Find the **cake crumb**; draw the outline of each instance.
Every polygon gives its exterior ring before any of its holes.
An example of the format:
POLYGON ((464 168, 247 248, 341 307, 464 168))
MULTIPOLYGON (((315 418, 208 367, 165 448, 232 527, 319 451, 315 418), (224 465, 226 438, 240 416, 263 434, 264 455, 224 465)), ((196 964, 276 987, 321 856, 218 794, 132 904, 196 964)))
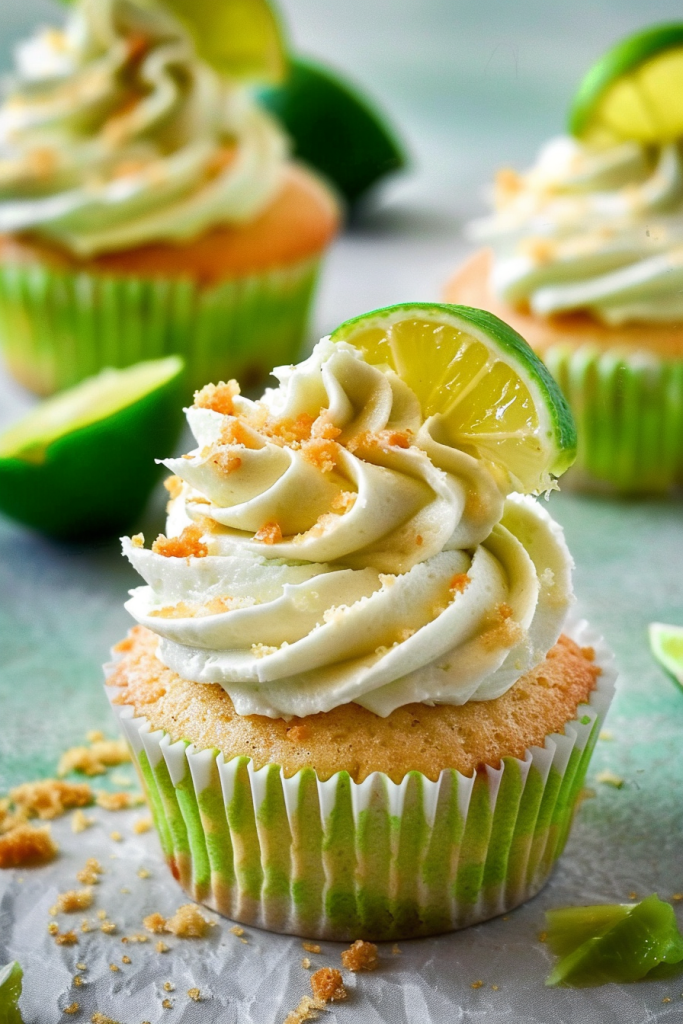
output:
POLYGON ((74 834, 80 834, 92 825, 94 820, 92 817, 88 817, 82 810, 78 809, 71 815, 71 829, 74 834))
POLYGON ((624 779, 620 776, 608 769, 598 772, 595 777, 597 782, 608 785, 618 789, 622 788, 624 784, 624 779))
POLYGON ((162 1006, 164 1009, 168 1009, 172 1008, 173 1004, 171 1000, 169 998, 165 998, 162 1002, 162 1006))
POLYGON ((311 986, 314 998, 325 1003, 331 1001, 340 1001, 347 998, 347 993, 343 983, 340 971, 334 968, 326 967, 322 967, 313 974, 310 979, 311 986))
POLYGON ((208 556, 208 546, 202 540, 202 530, 200 526, 193 523, 183 529, 182 533, 177 537, 168 538, 160 533, 152 547, 152 551, 164 557, 173 557, 182 558, 195 557, 199 558, 208 556))
POLYGON ((78 937, 75 932, 72 930, 64 933, 57 933, 55 936, 55 941, 57 945, 74 945, 78 944, 78 937))
POLYGON ((37 817, 43 820, 51 820, 64 814, 67 809, 82 807, 91 803, 93 798, 90 786, 86 783, 78 783, 66 782, 60 779, 45 779, 37 781, 23 783, 9 791, 9 797, 19 812, 30 818, 37 817))
POLYGON ((282 533, 280 525, 274 521, 269 521, 262 525, 258 531, 254 535, 254 540, 269 545, 273 545, 282 541, 282 533))
POLYGON ((546 931, 543 931, 539 933, 538 938, 539 942, 544 943, 548 942, 547 941, 548 936, 546 931))
POLYGON ((451 580, 449 586, 449 590, 455 593, 462 593, 467 587, 470 582, 470 576, 466 573, 457 573, 451 580))
POLYGON ((187 990, 187 994, 192 1001, 198 1002, 202 999, 200 989, 195 987, 187 990))
POLYGON ((296 1009, 290 1012, 282 1024, 304 1024, 304 1022, 317 1019, 318 1011, 325 1010, 325 1004, 320 1000, 307 996, 303 996, 296 1009))
POLYGON ((87 969, 87 966, 85 962, 79 962, 75 965, 77 969, 82 971, 87 969))
POLYGON ((493 991, 497 991, 499 990, 499 986, 497 984, 493 984, 492 983, 491 988, 493 991))
MULTIPOLYGON (((143 533, 140 532, 130 537, 132 546, 139 549, 144 548, 145 539, 143 533)), ((164 481, 164 486, 167 486, 168 481, 164 481)), ((173 477, 170 479, 178 479, 173 477)))
POLYGON ((68 1006, 64 1008, 63 1012, 70 1015, 77 1013, 80 1008, 80 1004, 75 1001, 68 1006))
POLYGON ((109 967, 110 971, 114 972, 118 972, 120 969, 117 964, 113 963, 110 963, 109 967))
POLYGON ((130 957, 126 955, 125 955, 120 959, 122 959, 122 963, 127 964, 131 964, 132 962, 130 957))
POLYGON ((162 940, 158 940, 155 946, 156 953, 164 953, 168 952, 171 948, 162 940))
POLYGON ((98 806, 108 811, 116 811, 128 809, 134 806, 138 806, 143 799, 140 794, 119 791, 119 792, 98 791, 96 795, 96 802, 98 806))
MULTIPOLYGON (((177 498, 183 490, 183 483, 182 479, 175 475, 172 475, 163 481, 163 485, 169 494, 171 499, 177 498)), ((144 537, 140 534, 136 536, 142 536, 144 547, 144 537)), ((132 540, 135 544, 135 536, 132 540)))
POLYGON ((173 934, 180 938, 203 938, 211 926, 211 922, 204 918, 196 904, 189 903, 180 907, 172 917, 165 922, 164 930, 173 934))
POLYGON ((97 1012, 92 1015, 91 1020, 91 1024, 119 1024, 119 1022, 114 1020, 106 1015, 99 1012, 97 1012))
MULTIPOLYGON (((108 768, 130 761, 130 754, 125 741, 119 739, 115 740, 105 740, 94 741, 89 747, 83 746, 77 746, 69 749, 61 756, 58 766, 58 776, 63 776, 72 771, 80 772, 88 776, 104 774, 108 768)), ((92 791, 87 787, 88 795, 87 804, 92 800, 92 791)), ((61 783, 67 786, 88 786, 85 784, 61 783)))
POLYGON ((100 931, 108 935, 116 933, 117 929, 117 925, 112 921, 108 920, 104 920, 100 926, 100 931))
POLYGON ((234 925, 228 930, 233 934, 239 937, 244 936, 244 929, 238 925, 234 925))
POLYGON ((484 983, 482 980, 478 980, 471 983, 471 988, 476 989, 483 987, 484 983))
POLYGON ((51 835, 49 826, 36 827, 26 823, 15 826, 11 831, 0 836, 0 869, 37 865, 47 863, 54 859, 58 852, 58 848, 51 835))
POLYGON ((311 965, 311 961, 309 957, 306 957, 302 958, 301 964, 304 969, 310 969, 311 965))
POLYGON ((302 948, 307 952, 317 954, 321 953, 321 947, 317 944, 305 941, 302 944, 302 948))
POLYGON ((144 867, 140 867, 137 872, 137 876, 142 879, 145 879, 151 877, 151 872, 144 867))
POLYGON ((90 885, 99 883, 99 875, 103 873, 103 869, 99 861, 95 858, 89 858, 86 862, 85 867, 79 871, 76 875, 77 880, 83 884, 90 885))
POLYGON ((82 933, 88 933, 91 931, 91 927, 87 919, 83 919, 81 923, 80 929, 82 933))
POLYGON ((240 394, 240 386, 236 380, 232 379, 226 383, 221 381, 218 385, 208 384, 194 393, 194 407, 212 410, 223 415, 232 415, 234 411, 234 398, 240 394))
POLYGON ((159 912, 155 912, 143 918, 143 926, 149 931, 156 934, 164 932, 166 928, 166 920, 159 912))
POLYGON ((677 892, 672 895, 672 899, 675 901, 679 901, 683 900, 683 892, 677 892))
POLYGON ((82 987, 83 985, 83 979, 80 975, 76 975, 73 979, 73 983, 75 987, 82 987))
POLYGON ((341 953, 341 962, 345 968, 354 972, 361 971, 371 971, 376 969, 379 964, 377 953, 377 946, 373 943, 358 939, 346 950, 341 953))
POLYGON ((168 992, 173 991, 175 990, 175 986, 170 981, 166 981, 163 985, 164 990, 168 992))
POLYGON ((401 955, 402 951, 398 945, 399 944, 394 944, 392 947, 392 955, 401 955))
POLYGON ((149 831, 153 825, 150 817, 144 817, 136 820, 133 824, 133 832, 136 834, 143 834, 149 831))
POLYGON ((70 890, 58 895, 56 907, 57 912, 67 913, 71 913, 87 909, 91 906, 93 897, 90 889, 86 888, 79 890, 70 890))
POLYGON ((47 928, 48 934, 55 935, 59 932, 59 928, 56 922, 49 922, 47 928))
POLYGON ((110 833, 110 837, 113 841, 117 842, 121 842, 123 840, 123 836, 120 832, 115 830, 110 833))

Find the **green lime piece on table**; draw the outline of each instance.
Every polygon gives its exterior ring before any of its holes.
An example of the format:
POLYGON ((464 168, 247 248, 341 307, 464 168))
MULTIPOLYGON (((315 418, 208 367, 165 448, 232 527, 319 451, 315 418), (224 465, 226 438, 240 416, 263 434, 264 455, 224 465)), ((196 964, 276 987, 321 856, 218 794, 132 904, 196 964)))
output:
POLYGON ((24 1024, 19 1010, 18 1003, 22 990, 23 971, 19 963, 15 961, 0 968, 0 1024, 24 1024))
POLYGON ((678 929, 673 908, 654 894, 637 904, 570 908, 547 912, 548 942, 552 950, 562 956, 545 983, 550 986, 585 987, 615 982, 620 983, 638 981, 646 977, 661 977, 675 972, 679 964, 683 967, 683 938, 678 929))
POLYGON ((651 623, 649 627, 649 637, 651 650, 655 658, 659 663, 673 678, 683 688, 683 626, 677 626, 660 623, 651 623))
POLYGON ((571 132, 586 141, 598 145, 609 145, 629 140, 650 144, 671 142, 683 135, 683 21, 653 27, 624 39, 606 53, 589 71, 581 83, 572 105, 569 122, 571 132))
POLYGON ((384 176, 403 167, 406 161, 401 148, 383 118, 355 88, 332 72, 310 61, 297 58, 290 61, 288 76, 281 86, 260 92, 260 99, 266 108, 280 120, 292 138, 296 156, 316 169, 335 185, 351 206, 384 176))
POLYGON ((107 369, 38 405, 28 415, 0 434, 0 511, 21 522, 60 540, 82 540, 121 533, 131 526, 141 512, 160 471, 153 459, 168 452, 178 437, 182 422, 184 361, 176 355, 161 359, 139 363, 122 370, 107 369))
POLYGON ((494 464, 508 475, 510 488, 524 493, 541 493, 554 486, 554 481, 573 463, 576 453, 576 432, 569 408, 552 376, 520 335, 490 312, 463 306, 425 303, 406 303, 378 310, 347 321, 331 334, 332 341, 346 341, 359 348, 370 363, 393 369, 418 396, 424 416, 440 415, 444 442, 494 464))

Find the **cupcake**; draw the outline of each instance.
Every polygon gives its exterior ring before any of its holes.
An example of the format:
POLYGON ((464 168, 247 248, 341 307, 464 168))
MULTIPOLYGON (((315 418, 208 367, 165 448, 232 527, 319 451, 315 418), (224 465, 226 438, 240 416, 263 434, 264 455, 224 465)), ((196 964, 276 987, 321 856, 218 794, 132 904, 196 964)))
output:
POLYGON ((615 682, 609 655, 584 622, 566 620, 572 602, 571 559, 559 527, 530 494, 513 493, 514 486, 545 489, 573 454, 573 434, 562 395, 526 344, 495 317, 462 307, 398 306, 351 321, 320 342, 306 362, 274 371, 280 385, 250 402, 233 383, 202 388, 186 415, 198 446, 182 458, 163 460, 170 472, 167 532, 147 548, 141 535, 123 541, 124 552, 147 583, 132 592, 127 607, 137 624, 115 650, 105 687, 137 763, 171 872, 191 897, 235 920, 281 932, 334 939, 397 939, 456 929, 507 911, 539 890, 564 846, 587 766, 615 682), (499 426, 470 439, 491 414, 499 426))
POLYGON ((187 360, 188 387, 238 374, 246 384, 263 377, 273 364, 294 359, 302 341, 321 255, 336 231, 339 214, 336 200, 322 181, 288 159, 286 138, 271 117, 257 105, 240 79, 215 69, 199 57, 194 35, 163 5, 133 0, 77 0, 63 30, 43 30, 17 49, 15 73, 0 111, 0 340, 9 369, 22 384, 39 394, 50 394, 108 366, 122 366, 176 352, 187 360))
POLYGON ((504 318, 521 332, 555 375, 574 413, 579 437, 578 459, 570 477, 580 485, 626 493, 663 492, 683 481, 683 165, 681 151, 683 127, 671 82, 683 77, 683 24, 648 30, 617 45, 589 72, 576 97, 570 122, 571 134, 554 139, 543 147, 533 167, 523 175, 506 168, 496 178, 494 214, 472 225, 471 237, 486 244, 456 274, 446 287, 447 300, 481 306, 504 318))

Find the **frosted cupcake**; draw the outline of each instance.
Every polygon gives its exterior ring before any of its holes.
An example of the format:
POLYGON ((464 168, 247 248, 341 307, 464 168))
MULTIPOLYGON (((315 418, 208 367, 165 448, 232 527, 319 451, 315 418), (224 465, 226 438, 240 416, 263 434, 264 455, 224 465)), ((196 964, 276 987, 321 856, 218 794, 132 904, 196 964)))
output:
POLYGON ((683 169, 681 154, 683 117, 677 97, 683 76, 683 24, 653 29, 620 43, 590 71, 578 93, 571 117, 572 136, 559 137, 543 147, 535 165, 524 175, 507 169, 498 173, 494 215, 472 226, 472 237, 489 244, 461 268, 446 288, 447 299, 488 308, 514 325, 542 357, 559 382, 576 418, 580 450, 573 476, 576 482, 625 492, 663 491, 683 481, 683 169))
POLYGON ((121 366, 175 352, 187 360, 189 386, 238 374, 247 383, 263 376, 273 364, 294 358, 301 342, 320 257, 338 226, 337 202, 320 180, 287 160, 287 145, 281 130, 255 103, 238 79, 219 72, 199 58, 193 36, 163 5, 133 0, 79 0, 62 30, 44 30, 17 49, 15 71, 0 113, 0 339, 10 371, 28 388, 43 395, 64 388, 106 366, 121 366))
POLYGON ((344 325, 303 363, 275 371, 281 385, 255 403, 241 396, 235 384, 203 388, 186 414, 198 447, 183 458, 164 460, 171 473, 167 532, 147 550, 141 535, 124 541, 124 552, 145 581, 126 606, 139 624, 117 648, 106 686, 141 772, 170 869, 191 896, 233 919, 279 931, 338 939, 409 937, 461 927, 508 910, 540 889, 563 847, 591 752, 614 685, 608 656, 583 623, 563 630, 572 599, 571 562, 560 528, 532 497, 511 493, 515 486, 544 489, 572 456, 573 433, 560 392, 520 337, 493 317, 457 306, 392 307, 344 325), (495 413, 499 433, 483 428, 476 446, 471 411, 481 423, 495 413), (417 359, 436 370, 443 359, 449 376, 412 373, 417 359))

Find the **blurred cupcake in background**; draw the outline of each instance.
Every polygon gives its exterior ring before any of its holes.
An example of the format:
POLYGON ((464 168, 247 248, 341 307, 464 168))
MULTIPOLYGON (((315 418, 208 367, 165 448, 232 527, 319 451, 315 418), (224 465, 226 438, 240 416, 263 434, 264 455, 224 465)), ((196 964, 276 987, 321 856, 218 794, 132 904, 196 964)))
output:
POLYGON ((187 360, 188 389, 207 380, 238 376, 247 383, 263 376, 275 364, 293 360, 301 344, 321 256, 337 229, 339 214, 336 196, 315 175, 290 161, 285 133, 246 88, 255 78, 277 78, 285 66, 277 26, 268 8, 259 1, 247 6, 254 23, 242 38, 230 31, 229 9, 180 5, 140 0, 78 0, 62 30, 43 30, 17 48, 15 72, 0 112, 0 339, 10 371, 25 386, 41 395, 60 390, 107 366, 126 366, 138 361, 177 352, 187 360))
POLYGON ((580 484, 626 493, 663 492, 683 481, 683 78, 683 23, 651 29, 621 42, 593 67, 579 88, 570 117, 571 135, 554 139, 544 146, 534 166, 524 174, 502 169, 495 183, 495 214, 471 226, 470 236, 491 246, 476 253, 447 284, 447 300, 487 308, 514 325, 542 357, 566 394, 577 424, 580 452, 569 478, 580 484))

